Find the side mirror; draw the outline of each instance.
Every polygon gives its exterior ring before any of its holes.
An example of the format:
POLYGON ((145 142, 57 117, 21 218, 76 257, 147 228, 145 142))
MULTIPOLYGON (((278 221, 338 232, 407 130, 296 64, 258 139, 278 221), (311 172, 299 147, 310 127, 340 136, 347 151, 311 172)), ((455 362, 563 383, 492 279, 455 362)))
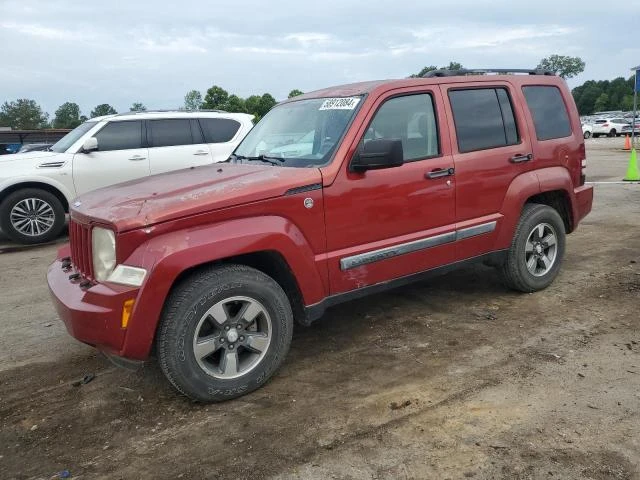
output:
POLYGON ((362 172, 368 170, 398 167, 403 165, 403 150, 402 141, 398 139, 374 139, 366 142, 356 154, 352 160, 350 167, 351 171, 362 172))
POLYGON ((83 144, 82 148, 82 152, 84 153, 88 153, 92 151, 97 151, 98 149, 98 142, 96 138, 94 137, 89 137, 91 138, 87 138, 83 144))

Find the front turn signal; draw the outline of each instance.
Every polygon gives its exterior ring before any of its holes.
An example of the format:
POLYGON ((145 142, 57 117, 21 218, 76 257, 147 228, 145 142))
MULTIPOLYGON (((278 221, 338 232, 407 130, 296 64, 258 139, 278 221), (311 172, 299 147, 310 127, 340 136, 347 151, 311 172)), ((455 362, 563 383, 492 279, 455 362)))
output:
POLYGON ((121 321, 121 328, 126 329, 128 325, 132 312, 135 300, 133 299, 129 299, 124 302, 123 305, 121 321))

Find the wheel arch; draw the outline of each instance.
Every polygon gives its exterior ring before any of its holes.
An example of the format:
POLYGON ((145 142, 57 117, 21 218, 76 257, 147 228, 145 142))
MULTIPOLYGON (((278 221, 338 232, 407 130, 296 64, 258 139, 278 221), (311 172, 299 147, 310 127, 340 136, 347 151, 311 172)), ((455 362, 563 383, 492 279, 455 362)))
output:
POLYGON ((574 228, 574 225, 570 199, 567 191, 561 189, 542 192, 531 196, 526 200, 525 205, 532 203, 543 204, 551 207, 559 213, 563 221, 565 227, 565 231, 567 234, 572 232, 574 228))
POLYGON ((23 181, 25 182, 16 183, 8 186, 0 192, 0 204, 9 195, 17 191, 29 188, 41 189, 50 193, 58 198, 64 209, 65 213, 69 213, 69 201, 67 197, 60 188, 45 182, 37 181, 23 181))
POLYGON ((239 219, 185 231, 176 231, 153 238, 136 249, 123 263, 145 268, 148 272, 145 284, 139 293, 121 355, 128 358, 143 359, 147 357, 156 334, 158 323, 170 292, 196 271, 213 265, 240 264, 255 268, 273 278, 283 289, 289 298, 295 318, 301 323, 306 324, 305 305, 319 302, 326 294, 326 288, 324 270, 298 228, 287 219, 280 217, 260 217, 239 219))

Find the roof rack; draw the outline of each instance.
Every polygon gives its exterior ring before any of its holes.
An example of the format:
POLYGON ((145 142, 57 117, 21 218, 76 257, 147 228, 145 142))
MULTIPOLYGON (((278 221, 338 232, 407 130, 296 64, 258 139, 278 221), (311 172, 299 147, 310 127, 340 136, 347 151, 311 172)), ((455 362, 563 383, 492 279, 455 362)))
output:
POLYGON ((225 113, 229 113, 223 110, 217 109, 207 109, 191 110, 169 109, 153 109, 155 110, 136 111, 132 111, 119 113, 114 116, 134 115, 138 114, 161 113, 183 113, 204 112, 225 113))
POLYGON ((538 75, 555 76, 554 72, 548 70, 538 69, 469 69, 449 70, 444 69, 440 70, 433 70, 423 74, 421 78, 445 77, 484 74, 519 74, 538 75))

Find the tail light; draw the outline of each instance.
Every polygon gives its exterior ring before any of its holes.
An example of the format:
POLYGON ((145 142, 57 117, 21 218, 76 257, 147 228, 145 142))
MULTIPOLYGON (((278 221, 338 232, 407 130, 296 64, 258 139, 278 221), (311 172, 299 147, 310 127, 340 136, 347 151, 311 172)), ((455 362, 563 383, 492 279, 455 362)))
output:
POLYGON ((582 186, 585 184, 586 180, 586 168, 587 164, 586 155, 586 149, 584 143, 582 143, 580 147, 581 170, 580 175, 580 180, 579 185, 582 186))
POLYGON ((604 128, 610 127, 609 126, 609 124, 607 123, 600 125, 604 128))

